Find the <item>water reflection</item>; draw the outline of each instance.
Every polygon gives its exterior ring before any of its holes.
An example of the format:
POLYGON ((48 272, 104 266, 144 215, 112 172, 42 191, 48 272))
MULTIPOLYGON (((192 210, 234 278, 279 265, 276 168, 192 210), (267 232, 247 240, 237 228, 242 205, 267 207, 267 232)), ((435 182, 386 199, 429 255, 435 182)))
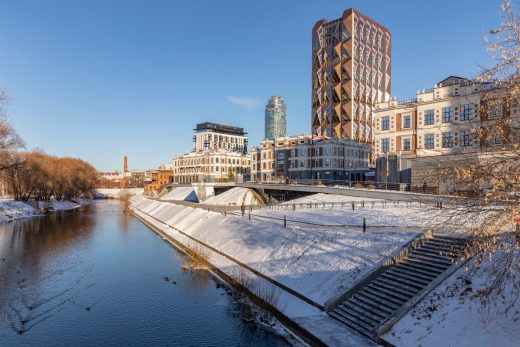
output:
POLYGON ((287 345, 286 341, 251 324, 242 322, 240 308, 223 289, 218 289, 214 280, 207 271, 184 272, 179 268, 183 258, 173 248, 133 217, 121 214, 121 206, 116 202, 100 202, 80 211, 74 211, 0 225, 0 345, 141 345, 145 344, 164 345, 287 345))

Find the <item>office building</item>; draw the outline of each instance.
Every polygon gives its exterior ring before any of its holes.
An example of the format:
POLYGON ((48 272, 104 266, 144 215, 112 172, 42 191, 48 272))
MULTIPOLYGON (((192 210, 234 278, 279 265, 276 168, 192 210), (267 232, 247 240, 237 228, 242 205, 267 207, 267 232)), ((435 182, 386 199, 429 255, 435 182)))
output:
POLYGON ((272 96, 268 101, 265 110, 265 139, 273 139, 278 137, 287 136, 286 123, 286 106, 283 100, 280 96, 272 96))

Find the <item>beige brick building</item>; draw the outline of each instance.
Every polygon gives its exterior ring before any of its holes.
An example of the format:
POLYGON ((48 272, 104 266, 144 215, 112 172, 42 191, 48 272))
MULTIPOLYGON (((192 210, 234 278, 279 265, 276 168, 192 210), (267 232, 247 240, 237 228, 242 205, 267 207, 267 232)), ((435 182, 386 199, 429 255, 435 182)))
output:
POLYGON ((484 86, 459 77, 451 76, 438 83, 435 88, 427 90, 418 90, 416 99, 404 101, 393 100, 377 104, 374 112, 375 126, 376 132, 375 136, 374 153, 376 157, 388 154, 398 154, 407 157, 423 156, 474 152, 480 148, 478 133, 482 123, 479 111, 484 90, 484 86))
MULTIPOLYGON (((461 77, 451 76, 436 84, 432 89, 418 91, 414 100, 398 101, 394 98, 389 101, 376 104, 374 112, 375 129, 375 141, 372 154, 377 158, 392 156, 398 158, 397 170, 399 171, 412 167, 408 161, 417 158, 444 155, 454 155, 504 149, 504 135, 494 134, 497 122, 512 122, 517 125, 520 116, 517 102, 505 102, 506 93, 488 84, 477 83, 461 77), (487 133, 486 137, 481 135, 487 133)), ((507 141, 518 142, 518 134, 511 134, 507 141)), ((391 176, 399 183, 399 179, 387 172, 386 177, 391 176)))

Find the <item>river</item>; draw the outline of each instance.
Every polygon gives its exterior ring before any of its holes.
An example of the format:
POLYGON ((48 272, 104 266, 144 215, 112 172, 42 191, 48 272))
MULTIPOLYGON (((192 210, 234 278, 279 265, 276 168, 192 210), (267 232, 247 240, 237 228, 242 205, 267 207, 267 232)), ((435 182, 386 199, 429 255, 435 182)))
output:
POLYGON ((106 346, 111 345, 140 346, 145 345, 166 346, 290 346, 287 340, 243 319, 244 306, 235 301, 208 271, 181 271, 183 255, 134 217, 122 214, 118 201, 100 201, 79 210, 22 220, 11 223, 0 224, 0 346, 106 346))

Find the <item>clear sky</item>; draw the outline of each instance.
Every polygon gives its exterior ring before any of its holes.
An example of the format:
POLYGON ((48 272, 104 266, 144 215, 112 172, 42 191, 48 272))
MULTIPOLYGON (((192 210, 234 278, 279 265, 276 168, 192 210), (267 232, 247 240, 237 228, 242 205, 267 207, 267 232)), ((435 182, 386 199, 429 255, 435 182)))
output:
POLYGON ((245 127, 251 145, 258 144, 264 133, 264 107, 270 95, 281 95, 287 103, 289 135, 310 132, 311 50, 311 30, 317 19, 337 19, 345 9, 353 7, 387 27, 392 32, 392 94, 401 99, 413 98, 417 89, 429 88, 448 75, 473 76, 479 72, 479 65, 489 64, 488 54, 483 47, 483 35, 499 24, 499 0, 374 1, 298 0, 293 1, 213 0, 84 0, 41 1, 0 0, 0 85, 11 97, 9 112, 12 121, 29 149, 40 148, 51 154, 79 157, 90 162, 100 170, 122 169, 122 156, 128 154, 130 169, 154 168, 162 163, 171 161, 172 156, 190 151, 194 124, 209 121, 245 127))

